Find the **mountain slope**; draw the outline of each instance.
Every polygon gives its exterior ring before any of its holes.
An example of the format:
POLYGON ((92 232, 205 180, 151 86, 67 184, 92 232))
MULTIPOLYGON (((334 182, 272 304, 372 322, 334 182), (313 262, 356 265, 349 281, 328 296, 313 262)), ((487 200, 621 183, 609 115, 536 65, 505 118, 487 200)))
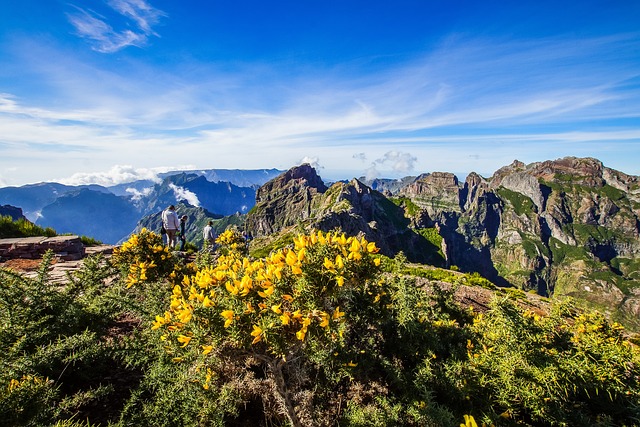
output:
POLYGON ((323 230, 340 229, 350 234, 362 233, 370 240, 375 241, 385 254, 392 256, 402 251, 410 261, 456 267, 465 272, 477 272, 500 286, 513 286, 545 295, 572 296, 635 328, 640 328, 640 182, 638 178, 605 167, 596 159, 566 158, 527 165, 517 161, 499 170, 488 180, 472 172, 462 184, 453 174, 442 172, 421 175, 397 189, 395 195, 387 197, 356 180, 336 183, 327 189, 310 165, 296 167, 258 189, 256 206, 247 214, 247 228, 257 239, 255 246, 279 239, 270 234, 293 235, 299 230, 318 229, 323 230))
POLYGON ((40 218, 35 222, 40 225, 54 228, 59 233, 71 233, 89 236, 108 243, 116 242, 126 235, 135 227, 139 215, 137 210, 124 198, 108 193, 96 192, 85 188, 58 198, 51 204, 43 207, 40 218))

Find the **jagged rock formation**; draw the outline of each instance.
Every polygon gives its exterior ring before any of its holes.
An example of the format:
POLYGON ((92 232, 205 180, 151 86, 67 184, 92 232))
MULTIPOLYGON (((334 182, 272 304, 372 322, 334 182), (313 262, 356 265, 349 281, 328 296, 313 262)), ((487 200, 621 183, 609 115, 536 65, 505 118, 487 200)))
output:
POLYGON ((500 169, 491 177, 486 179, 475 173, 469 174, 463 184, 452 173, 434 172, 406 181, 392 196, 388 187, 384 188, 388 197, 356 180, 336 183, 328 189, 310 166, 305 165, 291 170, 258 189, 256 205, 247 218, 247 229, 256 236, 266 236, 275 233, 291 232, 295 228, 341 229, 350 234, 364 233, 369 239, 377 242, 385 254, 393 255, 402 250, 411 261, 457 266, 462 271, 479 273, 500 285, 536 291, 541 294, 568 295, 608 312, 615 318, 640 329, 640 179, 606 167, 597 159, 568 157, 563 159, 527 164, 517 161, 500 169))
POLYGON ((267 238, 273 234, 298 232, 313 229, 328 231, 339 229, 350 235, 364 234, 368 240, 376 242, 383 252, 391 256, 407 250, 416 255, 416 261, 429 261, 440 249, 409 227, 410 220, 404 216, 404 211, 381 193, 372 189, 356 179, 346 182, 337 182, 328 189, 314 169, 307 164, 292 168, 280 176, 270 181, 258 190, 255 207, 247 214, 246 229, 255 238, 267 238))
POLYGON ((637 273, 640 262, 640 182, 638 178, 607 168, 597 159, 570 157, 527 165, 517 161, 497 171, 494 176, 486 180, 476 174, 470 174, 463 185, 453 186, 451 180, 437 179, 404 188, 398 195, 410 198, 439 223, 439 229, 447 247, 448 261, 466 271, 476 271, 500 285, 511 285, 526 289, 533 289, 542 294, 570 295, 602 309, 606 307, 620 319, 638 325, 640 278, 637 273), (457 197, 460 202, 459 207, 454 204, 457 197))

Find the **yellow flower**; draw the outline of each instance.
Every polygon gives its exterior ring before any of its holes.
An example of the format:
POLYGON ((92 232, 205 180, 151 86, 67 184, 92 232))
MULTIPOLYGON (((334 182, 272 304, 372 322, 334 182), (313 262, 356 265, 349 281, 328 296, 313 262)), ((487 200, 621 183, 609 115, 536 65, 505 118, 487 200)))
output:
POLYGON ((172 295, 177 298, 182 297, 182 291, 180 286, 179 285, 175 285, 172 291, 172 295))
POLYGON ((293 301, 293 297, 291 295, 287 294, 283 294, 282 297, 284 300, 288 302, 292 302, 293 301))
POLYGON ((224 327, 226 328, 230 326, 232 324, 234 317, 234 312, 231 310, 225 310, 221 312, 221 316, 225 319, 224 327))
POLYGON ((381 260, 380 258, 375 258, 374 261, 374 265, 376 266, 380 266, 381 260))
POLYGON ((273 285, 268 287, 263 291, 265 292, 259 291, 258 293, 262 298, 266 298, 271 295, 274 291, 274 287, 273 285))
POLYGON ((303 341, 307 332, 307 327, 303 327, 297 332, 296 333, 296 338, 301 341, 303 341))
POLYGON ((340 311, 339 307, 337 307, 332 316, 333 321, 334 320, 337 320, 344 316, 345 314, 344 312, 340 312, 340 311))
POLYGON ((281 306, 281 304, 277 304, 279 305, 273 305, 271 308, 272 311, 277 314, 281 314, 282 312, 280 308, 281 306))
POLYGON ((181 347, 183 348, 187 346, 191 340, 192 338, 188 336, 183 335, 179 335, 177 339, 178 341, 179 342, 183 344, 181 347))
POLYGON ((323 312, 322 311, 321 316, 322 321, 320 322, 320 326, 325 328, 329 327, 329 316, 327 313, 323 312))
POLYGON ((325 257, 324 260, 323 266, 328 270, 333 273, 335 273, 335 267, 332 261, 325 257))
POLYGON ((343 286, 345 280, 343 276, 338 276, 337 278, 336 276, 336 281, 338 285, 339 286, 343 286))
POLYGON ((460 424, 460 427, 477 427, 477 424, 473 416, 464 414, 464 424, 460 424))
POLYGON ((208 296, 205 296, 202 302, 203 307, 212 307, 215 305, 212 301, 208 296))
POLYGON ((185 324, 189 322, 191 320, 192 316, 192 312, 189 306, 181 310, 177 313, 178 319, 181 323, 185 324))
POLYGON ((344 269, 344 262, 343 258, 339 253, 336 257, 336 259, 335 264, 336 268, 341 270, 344 269))
POLYGON ((230 282, 232 281, 227 281, 225 284, 227 291, 233 295, 237 295, 239 291, 239 290, 235 285, 230 282))
POLYGON ((290 313, 288 312, 286 312, 280 316, 281 321, 283 325, 288 325, 290 322, 290 313))
POLYGON ((354 239, 356 238, 352 239, 349 251, 353 253, 354 252, 360 252, 361 248, 360 242, 356 239, 354 239))
POLYGON ((254 307, 253 307, 251 302, 247 302, 246 305, 247 308, 244 313, 247 314, 254 313, 255 311, 254 307))
POLYGON ((356 261, 358 261, 362 259, 362 254, 359 252, 350 252, 348 256, 348 259, 356 261))
POLYGON ((212 345, 203 345, 201 346, 203 350, 202 353, 203 355, 207 355, 208 354, 212 351, 213 347, 212 345))
POLYGON ((253 331, 251 332, 251 336, 255 337, 254 338, 251 344, 254 344, 262 340, 262 335, 263 331, 259 326, 255 325, 253 325, 253 331))
POLYGON ((369 242, 366 247, 368 253, 375 253, 379 252, 379 248, 377 248, 375 242, 369 242))
POLYGON ((290 266, 296 265, 298 262, 298 258, 293 250, 291 250, 287 252, 286 259, 286 264, 290 266))

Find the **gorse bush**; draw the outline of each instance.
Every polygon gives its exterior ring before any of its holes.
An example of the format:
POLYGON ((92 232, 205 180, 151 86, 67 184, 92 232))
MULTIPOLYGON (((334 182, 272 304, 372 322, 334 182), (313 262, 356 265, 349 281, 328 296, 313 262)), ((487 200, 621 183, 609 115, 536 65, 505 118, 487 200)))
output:
POLYGON ((143 228, 138 234, 133 234, 129 239, 118 248, 114 249, 112 260, 112 264, 119 268, 123 277, 126 277, 126 286, 130 287, 136 284, 147 282, 150 283, 165 278, 176 279, 176 274, 170 275, 174 270, 176 262, 168 247, 164 245, 160 235, 143 228))
MULTIPOLYGON (((176 362, 192 363, 196 365, 194 380, 201 382, 205 391, 222 376, 215 360, 209 362, 206 356, 214 350, 218 357, 237 359, 243 363, 250 359, 263 366, 273 382, 275 392, 272 397, 278 406, 284 409, 288 419, 293 425, 303 425, 301 420, 312 415, 300 413, 294 409, 284 372, 303 362, 317 364, 316 370, 325 364, 336 365, 348 375, 358 357, 347 344, 350 332, 344 322, 345 311, 364 294, 372 295, 372 299, 380 303, 380 285, 372 281, 380 260, 372 256, 378 251, 374 244, 362 239, 318 232, 308 236, 300 236, 294 240, 295 247, 276 251, 264 259, 250 260, 237 251, 241 248, 231 233, 222 235, 217 239, 226 254, 219 257, 215 266, 201 269, 173 289, 168 310, 157 316, 152 328, 162 330, 161 339, 167 343, 167 350, 176 362)), ((301 375, 305 368, 296 366, 301 375)))
POLYGON ((216 250, 199 252, 194 263, 187 263, 164 248, 160 236, 144 229, 119 248, 110 260, 90 257, 63 287, 50 283, 47 260, 34 280, 8 270, 0 270, 0 401, 0 425, 85 425, 121 426, 276 425, 311 426, 468 426, 479 425, 558 426, 591 425, 630 426, 640 424, 639 349, 627 341, 621 327, 596 313, 578 311, 568 302, 552 302, 547 313, 520 307, 527 295, 513 299, 496 292, 493 303, 481 314, 460 305, 454 297, 457 286, 487 285, 480 276, 431 270, 421 275, 451 279, 445 290, 432 279, 416 278, 401 255, 393 259, 380 256, 374 243, 338 232, 301 234, 261 258, 250 257, 241 234, 232 228, 219 235, 216 250))

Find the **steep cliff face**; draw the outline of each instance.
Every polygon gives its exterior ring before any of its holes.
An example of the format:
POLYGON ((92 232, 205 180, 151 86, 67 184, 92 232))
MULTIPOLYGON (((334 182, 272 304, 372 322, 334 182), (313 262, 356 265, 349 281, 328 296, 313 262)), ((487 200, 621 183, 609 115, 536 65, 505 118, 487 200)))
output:
POLYGON ((311 204, 314 197, 325 192, 328 189, 313 167, 307 164, 303 165, 295 167, 264 184, 256 193, 256 204, 247 217, 247 229, 255 236, 263 236, 278 232, 284 228, 295 225, 300 221, 307 219, 311 216, 311 204))
MULTIPOLYGON (((408 197, 437 222, 447 248, 448 261, 466 271, 477 271, 499 284, 535 290, 541 294, 570 295, 600 308, 608 307, 620 318, 638 324, 640 281, 637 271, 640 266, 640 183, 638 178, 607 168, 597 159, 570 157, 527 165, 517 161, 500 169, 489 180, 470 173, 463 186, 435 179, 431 185, 416 183, 398 192, 401 196, 408 197)), ((412 212, 414 217, 421 213, 412 212)))

